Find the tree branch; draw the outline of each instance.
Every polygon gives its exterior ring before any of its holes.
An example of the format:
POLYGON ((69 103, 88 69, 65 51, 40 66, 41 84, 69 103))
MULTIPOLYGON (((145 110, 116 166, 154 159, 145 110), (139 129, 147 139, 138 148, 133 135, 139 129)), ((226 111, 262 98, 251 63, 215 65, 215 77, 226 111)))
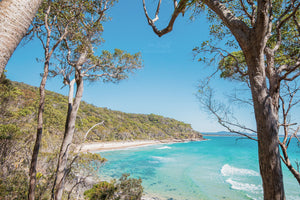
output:
POLYGON ((235 37, 241 46, 242 47, 246 47, 250 44, 247 43, 249 37, 250 29, 243 21, 239 19, 225 6, 218 0, 210 0, 203 2, 211 9, 219 16, 235 37))
POLYGON ((76 156, 78 156, 78 154, 82 149, 83 145, 86 140, 87 136, 88 136, 89 132, 97 126, 105 124, 104 123, 104 121, 102 121, 102 122, 94 124, 90 129, 86 132, 82 142, 78 150, 78 152, 76 156))
POLYGON ((300 72, 299 72, 292 77, 291 78, 287 78, 287 76, 294 72, 296 70, 300 67, 300 59, 298 59, 295 64, 294 66, 290 66, 284 65, 280 66, 280 69, 279 67, 278 72, 286 71, 286 73, 282 75, 279 79, 279 81, 284 80, 288 81, 292 81, 300 75, 300 72))
MULTIPOLYGON (((176 8, 175 8, 171 18, 167 27, 161 30, 160 30, 156 27, 155 22, 156 21, 159 19, 158 17, 160 5, 161 0, 159 0, 159 1, 154 19, 151 19, 148 14, 147 11, 145 3, 145 0, 143 0, 143 6, 145 15, 147 19, 148 23, 152 28, 155 34, 156 34, 160 37, 172 31, 174 23, 176 19, 181 12, 184 12, 186 4, 187 4, 188 0, 181 0, 176 8)), ((175 6, 175 3, 174 4, 175 6)))
POLYGON ((266 45, 268 37, 265 36, 270 36, 271 32, 270 31, 272 27, 272 22, 270 16, 272 15, 271 10, 272 0, 259 0, 261 1, 257 1, 257 18, 255 24, 254 29, 256 33, 256 38, 257 44, 263 47, 266 45))
POLYGON ((288 156, 287 149, 287 148, 284 144, 279 141, 279 144, 281 148, 283 154, 283 158, 280 154, 280 156, 282 160, 288 168, 290 171, 294 176, 300 185, 300 174, 292 165, 288 156))
MULTIPOLYGON (((281 79, 281 80, 292 81, 296 79, 296 78, 300 76, 300 72, 299 72, 290 78, 286 78, 288 74, 290 74, 292 71, 290 73, 286 73, 281 79)), ((299 64, 298 67, 300 66, 299 64)))
POLYGON ((292 2, 287 9, 284 12, 278 19, 276 23, 277 40, 276 44, 273 49, 273 51, 277 51, 279 48, 281 44, 281 28, 287 21, 293 17, 295 20, 295 15, 298 10, 300 6, 300 3, 294 7, 293 6, 293 11, 287 16, 286 16, 290 11, 292 8, 292 2))
POLYGON ((258 141, 256 138, 252 137, 249 135, 235 130, 230 127, 231 126, 237 127, 237 128, 249 131, 253 133, 257 133, 255 130, 248 128, 237 123, 236 124, 228 121, 223 119, 225 118, 223 117, 221 117, 218 113, 217 109, 215 107, 214 102, 212 102, 212 92, 211 90, 207 90, 208 94, 205 95, 207 99, 203 101, 204 100, 199 99, 202 104, 203 105, 205 106, 207 110, 217 118, 219 124, 223 126, 225 128, 230 132, 238 134, 246 137, 249 139, 253 140, 258 141))
POLYGON ((240 3, 242 7, 242 9, 248 18, 250 19, 252 27, 254 24, 253 22, 252 24, 254 16, 249 14, 249 13, 246 8, 244 2, 243 4, 243 0, 239 0, 240 3))

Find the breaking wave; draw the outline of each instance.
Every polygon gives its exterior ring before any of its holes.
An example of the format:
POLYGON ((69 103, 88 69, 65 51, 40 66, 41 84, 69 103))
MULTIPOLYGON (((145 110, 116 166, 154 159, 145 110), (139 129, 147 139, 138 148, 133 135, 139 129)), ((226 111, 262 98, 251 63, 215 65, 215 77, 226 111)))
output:
POLYGON ((253 184, 245 183, 240 182, 232 180, 231 178, 227 179, 226 182, 230 184, 232 189, 245 191, 255 193, 260 193, 262 190, 262 186, 253 184))
POLYGON ((163 146, 158 148, 156 148, 161 150, 164 149, 171 149, 171 147, 167 146, 163 146))
POLYGON ((226 182, 230 184, 230 188, 236 190, 245 191, 254 194, 252 193, 259 194, 257 193, 262 193, 262 186, 258 184, 259 185, 248 182, 250 181, 249 177, 255 177, 259 176, 259 173, 253 170, 241 168, 237 168, 229 165, 230 164, 226 164, 222 166, 221 172, 222 176, 226 177, 226 182))
POLYGON ((230 164, 227 164, 223 165, 223 166, 221 170, 222 175, 225 176, 259 176, 259 173, 253 170, 248 169, 238 168, 228 165, 230 164))

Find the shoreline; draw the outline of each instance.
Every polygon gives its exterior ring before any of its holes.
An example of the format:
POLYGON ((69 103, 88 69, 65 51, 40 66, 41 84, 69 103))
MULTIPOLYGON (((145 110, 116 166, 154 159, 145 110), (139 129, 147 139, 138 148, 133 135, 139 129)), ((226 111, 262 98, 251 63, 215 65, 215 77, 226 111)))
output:
POLYGON ((152 145, 165 144, 182 143, 196 141, 202 141, 206 139, 196 138, 198 139, 178 139, 158 140, 143 140, 125 141, 121 141, 101 142, 97 142, 85 143, 81 148, 80 152, 94 152, 109 151, 126 149, 130 148, 143 147, 152 145))

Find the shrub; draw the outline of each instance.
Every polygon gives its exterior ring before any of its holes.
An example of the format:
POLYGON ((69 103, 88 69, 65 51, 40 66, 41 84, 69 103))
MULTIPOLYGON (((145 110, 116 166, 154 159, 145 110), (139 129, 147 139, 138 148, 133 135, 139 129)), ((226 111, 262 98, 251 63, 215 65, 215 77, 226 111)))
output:
POLYGON ((129 178, 129 174, 123 174, 121 178, 117 181, 113 179, 110 183, 105 181, 99 183, 94 185, 92 188, 84 192, 85 197, 90 200, 140 200, 143 192, 142 181, 139 177, 139 179, 129 178))

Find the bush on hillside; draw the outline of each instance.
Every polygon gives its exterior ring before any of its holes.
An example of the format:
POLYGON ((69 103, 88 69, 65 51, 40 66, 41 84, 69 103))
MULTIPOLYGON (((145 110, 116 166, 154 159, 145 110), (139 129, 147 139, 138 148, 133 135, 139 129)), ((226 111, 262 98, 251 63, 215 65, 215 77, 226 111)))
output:
POLYGON ((85 197, 90 200, 140 200, 143 192, 142 181, 139 177, 139 179, 129 178, 129 174, 123 174, 121 178, 117 181, 113 180, 109 182, 104 181, 94 185, 93 186, 92 188, 84 192, 85 197))

